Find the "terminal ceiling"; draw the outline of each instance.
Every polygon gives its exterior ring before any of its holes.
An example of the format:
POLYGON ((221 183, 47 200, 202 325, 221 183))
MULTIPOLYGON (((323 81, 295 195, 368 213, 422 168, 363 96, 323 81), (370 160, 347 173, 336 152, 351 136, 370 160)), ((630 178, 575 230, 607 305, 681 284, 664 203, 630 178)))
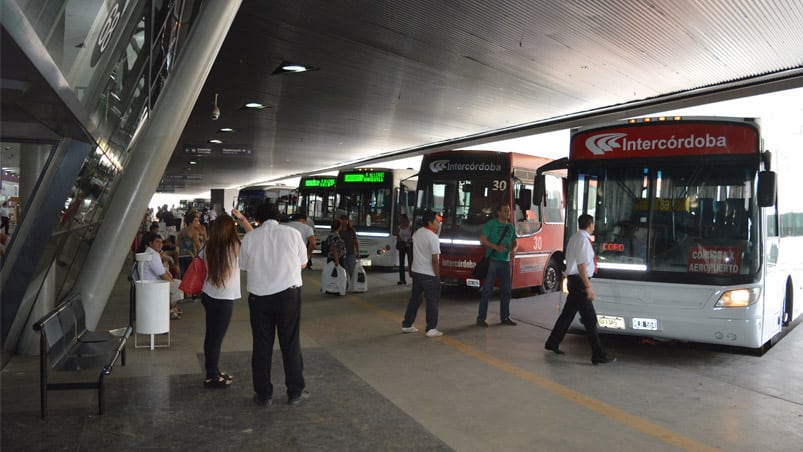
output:
POLYGON ((182 194, 208 193, 209 188, 224 188, 326 170, 357 163, 374 164, 388 159, 579 125, 591 121, 615 119, 678 107, 803 85, 803 2, 790 0, 575 0, 553 1, 511 0, 244 0, 186 126, 162 181, 182 194), (317 68, 303 73, 272 74, 283 61, 317 68), (261 102, 268 107, 254 112, 241 108, 247 101, 261 102), (214 122, 210 116, 216 94, 221 118, 214 122), (210 148, 209 156, 186 153, 191 148, 210 148), (217 133, 222 127, 233 127, 234 133, 217 133), (223 148, 246 150, 223 154, 223 148), (208 144, 214 138, 224 141, 222 145, 208 144))

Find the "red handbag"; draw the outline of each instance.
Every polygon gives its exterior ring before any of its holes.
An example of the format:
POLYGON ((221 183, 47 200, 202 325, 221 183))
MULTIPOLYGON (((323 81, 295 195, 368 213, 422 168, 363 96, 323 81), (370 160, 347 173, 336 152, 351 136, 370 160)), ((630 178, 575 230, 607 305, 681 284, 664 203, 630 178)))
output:
POLYGON ((201 293, 207 274, 206 266, 204 260, 199 256, 195 256, 191 262, 182 278, 179 289, 187 295, 193 296, 201 293))

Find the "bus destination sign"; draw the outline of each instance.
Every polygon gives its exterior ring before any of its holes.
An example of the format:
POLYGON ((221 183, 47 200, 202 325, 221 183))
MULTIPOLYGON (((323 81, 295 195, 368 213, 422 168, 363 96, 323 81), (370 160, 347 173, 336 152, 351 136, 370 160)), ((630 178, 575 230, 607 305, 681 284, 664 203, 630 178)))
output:
POLYGON ((343 182, 346 183, 367 184, 374 183, 384 183, 386 173, 383 171, 370 171, 366 172, 352 173, 343 174, 343 182))
POLYGON ((321 178, 311 178, 303 180, 303 188, 330 188, 335 186, 336 178, 334 177, 323 177, 321 178))

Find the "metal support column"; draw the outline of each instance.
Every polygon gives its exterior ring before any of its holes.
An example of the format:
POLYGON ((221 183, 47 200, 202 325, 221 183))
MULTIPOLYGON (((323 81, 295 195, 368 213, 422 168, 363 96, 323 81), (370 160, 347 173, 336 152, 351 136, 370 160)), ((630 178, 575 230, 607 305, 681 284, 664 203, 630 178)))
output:
POLYGON ((165 170, 214 61, 241 4, 241 0, 216 0, 203 2, 174 69, 170 75, 157 101, 149 118, 131 145, 131 158, 126 167, 88 256, 77 285, 81 293, 87 317, 86 322, 88 328, 95 329, 107 302, 142 218, 165 170))

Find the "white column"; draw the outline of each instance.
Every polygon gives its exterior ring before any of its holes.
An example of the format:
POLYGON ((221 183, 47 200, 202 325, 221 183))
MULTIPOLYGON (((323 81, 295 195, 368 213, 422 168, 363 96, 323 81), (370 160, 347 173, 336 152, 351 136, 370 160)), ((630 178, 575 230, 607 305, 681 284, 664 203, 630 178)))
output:
POLYGON ((241 4, 241 0, 216 0, 202 2, 200 11, 183 47, 174 70, 170 75, 154 107, 150 117, 131 145, 131 158, 125 169, 113 198, 106 209, 103 222, 88 256, 78 282, 87 316, 86 321, 88 328, 95 329, 107 302, 144 212, 160 181, 214 61, 241 4))

